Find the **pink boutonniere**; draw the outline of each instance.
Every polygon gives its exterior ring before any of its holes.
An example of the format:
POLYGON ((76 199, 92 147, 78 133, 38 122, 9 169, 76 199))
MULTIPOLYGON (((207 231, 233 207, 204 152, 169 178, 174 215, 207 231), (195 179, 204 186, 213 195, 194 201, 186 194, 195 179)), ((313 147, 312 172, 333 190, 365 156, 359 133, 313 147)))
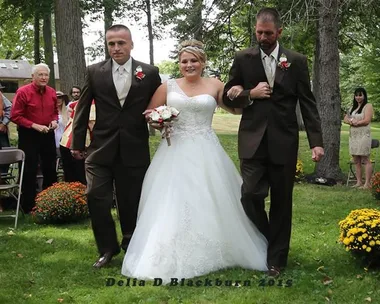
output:
POLYGON ((286 55, 284 53, 282 54, 281 55, 279 59, 278 66, 283 70, 287 70, 291 65, 292 64, 288 62, 287 59, 286 55))
POLYGON ((141 81, 145 76, 145 75, 142 70, 142 67, 141 66, 137 66, 137 67, 134 74, 137 79, 141 81))

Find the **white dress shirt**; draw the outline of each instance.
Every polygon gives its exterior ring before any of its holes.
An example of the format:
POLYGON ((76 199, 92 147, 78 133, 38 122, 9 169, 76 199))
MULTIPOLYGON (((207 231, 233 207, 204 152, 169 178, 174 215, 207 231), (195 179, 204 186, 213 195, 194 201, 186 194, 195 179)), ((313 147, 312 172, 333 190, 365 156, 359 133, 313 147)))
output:
POLYGON ((130 57, 128 61, 124 64, 123 65, 119 65, 116 61, 112 59, 113 63, 112 64, 112 71, 113 79, 117 92, 120 103, 122 107, 127 96, 131 86, 132 78, 132 58, 130 57))
POLYGON ((260 50, 262 60, 265 71, 268 81, 269 86, 273 89, 275 76, 277 61, 279 50, 279 44, 277 41, 277 44, 275 48, 271 53, 269 56, 261 49, 260 50))

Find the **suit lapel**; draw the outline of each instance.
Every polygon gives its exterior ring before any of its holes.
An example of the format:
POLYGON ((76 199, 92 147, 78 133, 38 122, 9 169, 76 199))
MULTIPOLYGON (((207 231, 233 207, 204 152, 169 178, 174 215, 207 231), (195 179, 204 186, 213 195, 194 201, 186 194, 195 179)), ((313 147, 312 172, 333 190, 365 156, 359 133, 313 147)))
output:
POLYGON ((261 53, 259 47, 255 48, 252 48, 251 50, 251 54, 252 66, 254 67, 258 67, 257 69, 253 69, 256 73, 254 74, 254 78, 256 78, 258 82, 260 82, 264 80, 262 79, 267 79, 264 67, 262 58, 261 57, 261 53))
POLYGON ((118 97, 116 88, 113 80, 112 65, 112 59, 110 59, 100 68, 103 77, 102 78, 102 85, 104 85, 106 91, 108 91, 111 96, 110 95, 112 101, 116 103, 120 108, 121 106, 118 97))
POLYGON ((133 102, 136 92, 138 92, 138 89, 140 85, 141 80, 138 80, 135 75, 135 72, 137 68, 140 64, 132 58, 131 80, 131 86, 127 96, 126 97, 123 107, 125 107, 128 102, 128 104, 133 103, 133 102))
MULTIPOLYGON (((284 76, 286 72, 286 71, 278 66, 278 64, 276 64, 276 71, 275 76, 274 87, 275 89, 276 83, 281 83, 284 76)), ((282 48, 280 44, 278 54, 277 63, 279 63, 279 60, 282 54, 285 54, 287 57, 288 55, 285 49, 282 48)))

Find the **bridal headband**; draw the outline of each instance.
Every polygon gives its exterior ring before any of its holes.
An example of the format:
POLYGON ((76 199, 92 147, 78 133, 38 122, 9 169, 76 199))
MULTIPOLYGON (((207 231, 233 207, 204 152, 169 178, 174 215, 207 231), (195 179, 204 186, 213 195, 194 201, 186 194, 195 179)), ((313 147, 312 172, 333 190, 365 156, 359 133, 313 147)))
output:
POLYGON ((182 48, 181 48, 179 52, 182 52, 188 50, 203 53, 201 54, 205 54, 205 51, 202 49, 196 46, 187 46, 182 48))

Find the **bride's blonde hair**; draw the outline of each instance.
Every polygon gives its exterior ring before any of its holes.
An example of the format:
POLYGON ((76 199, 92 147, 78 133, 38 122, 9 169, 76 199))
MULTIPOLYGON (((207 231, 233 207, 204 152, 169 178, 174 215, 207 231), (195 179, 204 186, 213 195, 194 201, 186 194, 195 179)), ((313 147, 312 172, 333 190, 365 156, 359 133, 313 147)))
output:
POLYGON ((186 52, 191 54, 195 56, 201 63, 201 64, 205 66, 207 58, 206 54, 204 50, 204 44, 201 42, 197 40, 193 39, 189 40, 184 41, 180 44, 178 56, 180 60, 180 58, 183 52, 186 52))

